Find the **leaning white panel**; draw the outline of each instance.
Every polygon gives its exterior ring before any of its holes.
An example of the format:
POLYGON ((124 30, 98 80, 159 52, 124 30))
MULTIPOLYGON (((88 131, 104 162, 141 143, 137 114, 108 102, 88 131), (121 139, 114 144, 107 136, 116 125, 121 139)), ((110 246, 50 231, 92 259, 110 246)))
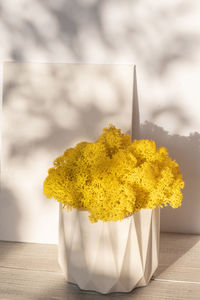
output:
POLYGON ((81 289, 94 290, 104 294, 112 292, 128 292, 137 287, 147 285, 158 265, 159 247, 160 219, 160 207, 153 210, 148 209, 144 209, 127 218, 122 221, 112 222, 114 221, 106 222, 99 221, 96 223, 91 223, 88 218, 88 212, 74 210, 70 211, 62 210, 60 205, 59 243, 59 263, 66 277, 67 281, 77 284, 81 289))

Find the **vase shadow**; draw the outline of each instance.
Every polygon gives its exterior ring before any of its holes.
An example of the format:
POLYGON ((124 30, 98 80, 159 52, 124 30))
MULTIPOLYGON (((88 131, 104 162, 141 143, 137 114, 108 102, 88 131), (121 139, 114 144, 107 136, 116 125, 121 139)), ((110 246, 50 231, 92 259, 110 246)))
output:
POLYGON ((164 232, 161 236, 160 251, 159 267, 154 277, 164 276, 165 271, 173 266, 178 261, 182 261, 184 264, 184 255, 190 250, 199 242, 200 238, 194 234, 199 234, 200 226, 199 214, 200 208, 199 196, 200 192, 200 187, 199 183, 200 175, 200 134, 197 132, 192 133, 188 136, 172 135, 162 128, 151 122, 147 121, 140 126, 140 139, 153 139, 159 147, 162 146, 167 147, 170 157, 178 162, 185 184, 183 191, 183 199, 181 207, 174 209, 170 207, 161 208, 161 232, 164 232), (168 232, 175 234, 170 234, 170 244, 169 241, 169 236, 168 232), (183 232, 183 236, 179 234, 183 232), (188 240, 185 242, 185 237, 188 240))
MULTIPOLYGON (((152 279, 173 280, 180 280, 181 274, 184 271, 182 270, 186 265, 189 269, 188 262, 188 256, 192 257, 192 256, 196 257, 199 255, 195 254, 197 248, 196 247, 200 242, 200 236, 198 235, 185 234, 167 233, 161 233, 160 244, 159 266, 154 275, 152 279), (188 255, 189 250, 190 252, 189 256, 188 255)), ((189 276, 192 274, 187 274, 187 278, 183 273, 183 281, 194 281, 194 278, 189 276)), ((190 261, 191 268, 195 267, 194 263, 190 261)), ((199 281, 199 279, 195 279, 195 281, 199 281)))
POLYGON ((151 139, 155 141, 158 147, 163 146, 168 149, 169 155, 172 159, 177 161, 185 183, 185 188, 182 190, 183 194, 182 206, 177 209, 173 209, 169 207, 161 209, 161 231, 165 232, 188 233, 199 234, 200 228, 200 218, 199 220, 200 203, 199 199, 200 189, 199 181, 200 177, 200 134, 197 132, 192 133, 188 136, 172 135, 162 128, 148 121, 141 125, 140 136, 143 139, 151 139))

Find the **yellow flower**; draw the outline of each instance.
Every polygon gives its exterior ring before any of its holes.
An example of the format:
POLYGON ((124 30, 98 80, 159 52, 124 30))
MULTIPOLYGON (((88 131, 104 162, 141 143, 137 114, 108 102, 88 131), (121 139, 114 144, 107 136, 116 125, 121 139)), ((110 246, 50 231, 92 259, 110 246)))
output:
POLYGON ((48 174, 44 182, 44 194, 49 198, 53 198, 62 203, 63 207, 68 209, 72 208, 89 211, 89 218, 93 223, 99 220, 106 221, 114 221, 121 220, 130 215, 143 208, 148 208, 153 209, 158 206, 162 207, 169 205, 175 208, 181 205, 182 197, 181 189, 185 186, 179 168, 178 163, 172 160, 168 155, 167 149, 163 147, 157 148, 155 142, 151 140, 135 140, 132 142, 129 134, 122 134, 120 129, 116 129, 112 124, 109 128, 105 128, 95 143, 82 142, 78 144, 73 148, 67 149, 62 156, 58 157, 54 162, 54 167, 49 169, 48 174))

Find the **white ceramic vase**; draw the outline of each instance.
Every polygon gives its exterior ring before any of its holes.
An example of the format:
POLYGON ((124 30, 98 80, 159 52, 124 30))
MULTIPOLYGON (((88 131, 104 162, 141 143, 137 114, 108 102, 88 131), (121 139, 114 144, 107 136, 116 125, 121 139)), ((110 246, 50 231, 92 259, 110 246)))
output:
POLYGON ((60 205, 59 239, 58 256, 60 265, 66 277, 67 281, 77 284, 81 289, 97 291, 104 294, 112 292, 129 292, 135 288, 147 285, 158 265, 159 249, 160 223, 160 207, 153 210, 147 209, 143 209, 131 216, 126 218, 122 221, 112 222, 114 221, 106 222, 99 221, 96 223, 91 223, 88 218, 88 212, 74 210, 70 211, 62 210, 60 205))

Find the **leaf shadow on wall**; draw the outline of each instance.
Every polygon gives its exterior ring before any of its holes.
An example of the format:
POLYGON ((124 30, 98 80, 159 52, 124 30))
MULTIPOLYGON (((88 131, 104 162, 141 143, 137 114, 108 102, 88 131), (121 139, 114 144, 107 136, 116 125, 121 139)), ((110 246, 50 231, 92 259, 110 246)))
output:
MULTIPOLYGON (((22 226, 28 232, 34 228, 35 236, 41 236, 45 240, 48 233, 56 236, 57 232, 49 216, 55 212, 56 203, 54 199, 47 199, 43 194, 43 182, 55 158, 63 153, 65 149, 82 140, 95 140, 99 130, 104 124, 108 124, 112 118, 118 119, 125 104, 123 88, 110 66, 96 66, 91 74, 84 71, 84 65, 56 64, 7 63, 4 68, 3 113, 6 122, 3 131, 3 139, 4 165, 9 166, 3 170, 7 177, 1 176, 17 200, 11 202, 5 201, 2 207, 6 212, 7 218, 3 221, 7 226, 11 226, 10 220, 18 200, 19 209, 22 205, 24 214, 20 219, 22 226), (100 99, 98 86, 101 86, 101 81, 111 92, 110 102, 116 107, 111 107, 100 99), (32 218, 27 218, 25 212, 34 208, 37 212, 37 220, 30 214, 32 218), (96 76, 98 85, 94 86, 91 82, 91 78, 96 76), (82 93, 76 96, 76 90, 80 90, 84 86, 82 93), (42 230, 40 230, 39 222, 41 222, 42 230), (47 227, 49 222, 52 230, 47 227), (13 177, 18 179, 13 182, 13 177), (25 193, 29 194, 28 200, 25 193)), ((18 218, 12 218, 12 226, 17 231, 18 218)), ((24 238, 22 229, 20 238, 17 233, 11 240, 19 240, 24 238)), ((31 240, 31 233, 29 242, 36 242, 31 240)))
MULTIPOLYGON (((55 150, 60 148, 65 149, 65 147, 70 146, 71 142, 79 137, 84 137, 90 140, 94 140, 97 135, 97 130, 101 123, 119 114, 119 111, 123 108, 125 100, 123 97, 123 92, 119 86, 119 82, 112 78, 112 72, 110 72, 110 67, 105 65, 101 68, 97 66, 97 71, 95 75, 98 76, 98 80, 105 80, 110 81, 110 87, 115 93, 117 108, 106 111, 103 106, 96 103, 96 98, 89 95, 89 98, 85 106, 76 100, 73 92, 70 88, 78 71, 78 66, 70 72, 68 71, 69 65, 65 64, 63 65, 43 64, 48 71, 48 77, 51 78, 54 90, 53 94, 51 85, 47 91, 42 95, 37 91, 41 86, 33 83, 35 74, 32 75, 28 64, 15 63, 10 67, 14 74, 19 73, 19 69, 22 71, 18 78, 18 82, 14 75, 8 75, 7 81, 4 85, 3 105, 7 110, 18 114, 23 123, 18 125, 20 131, 24 130, 24 124, 27 122, 32 131, 38 132, 32 138, 31 133, 27 132, 23 133, 24 140, 20 143, 16 143, 10 137, 9 151, 8 155, 10 159, 16 158, 21 159, 30 155, 37 149, 46 149, 55 150), (71 123, 74 122, 73 126, 61 122, 69 118, 71 123), (42 127, 43 123, 47 124, 47 129, 42 127), (60 115, 62 111, 66 112, 66 115, 60 115), (21 105, 25 106, 26 110, 21 109, 21 105), (14 108, 13 102, 16 103, 14 108), (73 119, 73 113, 75 116, 73 119)), ((92 90, 92 84, 87 86, 92 90)), ((47 78, 43 78, 44 83, 47 78)))
POLYGON ((157 5, 152 1, 151 5, 152 9, 144 5, 145 1, 125 1, 120 2, 110 1, 75 1, 71 0, 65 1, 32 1, 27 5, 21 5, 15 14, 15 18, 9 17, 13 15, 12 5, 1 3, 0 11, 2 32, 4 48, 3 54, 12 60, 23 61, 28 61, 31 55, 32 59, 40 60, 42 56, 47 60, 56 61, 60 58, 66 61, 66 57, 76 61, 87 61, 92 58, 105 57, 110 61, 114 57, 121 57, 121 53, 125 54, 130 52, 137 56, 140 60, 142 56, 142 63, 148 70, 149 74, 162 74, 166 72, 166 65, 172 64, 176 61, 184 61, 186 58, 191 60, 196 52, 199 39, 198 31, 194 31, 192 27, 182 26, 182 18, 186 18, 186 22, 188 21, 186 13, 190 16, 191 11, 195 13, 197 9, 195 3, 189 3, 185 0, 180 2, 175 2, 173 6, 157 5), (27 14, 25 18, 23 13, 26 8, 27 14), (181 25, 183 30, 179 31, 181 25), (51 27, 51 31, 46 29, 51 27))

